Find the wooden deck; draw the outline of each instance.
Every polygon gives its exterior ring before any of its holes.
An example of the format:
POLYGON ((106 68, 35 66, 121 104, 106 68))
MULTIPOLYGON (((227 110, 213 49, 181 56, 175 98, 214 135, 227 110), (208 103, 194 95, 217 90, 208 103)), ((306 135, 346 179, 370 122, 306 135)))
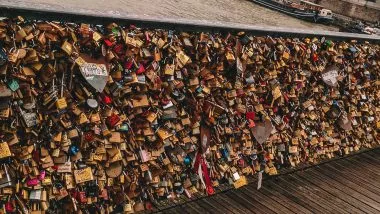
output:
POLYGON ((202 197, 191 202, 189 202, 169 208, 156 210, 160 213, 219 213, 234 213, 238 214, 243 213, 330 213, 338 214, 343 213, 380 213, 380 148, 329 162, 316 166, 283 175, 268 178, 263 181, 263 187, 257 191, 257 184, 254 182, 247 186, 235 190, 227 190, 218 194, 208 197, 202 197))

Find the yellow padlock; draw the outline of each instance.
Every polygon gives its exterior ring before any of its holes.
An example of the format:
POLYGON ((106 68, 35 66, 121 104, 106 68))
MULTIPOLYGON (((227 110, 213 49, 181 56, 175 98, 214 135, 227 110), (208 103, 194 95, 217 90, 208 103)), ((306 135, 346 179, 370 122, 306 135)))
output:
POLYGON ((56 107, 59 109, 63 109, 67 108, 67 103, 65 98, 61 98, 59 99, 58 99, 56 103, 56 107))

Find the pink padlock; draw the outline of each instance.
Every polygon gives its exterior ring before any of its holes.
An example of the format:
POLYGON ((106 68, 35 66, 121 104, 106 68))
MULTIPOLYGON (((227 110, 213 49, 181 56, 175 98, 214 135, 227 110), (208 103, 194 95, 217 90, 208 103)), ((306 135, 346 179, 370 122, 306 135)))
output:
POLYGON ((37 178, 33 178, 35 179, 29 179, 27 182, 27 186, 34 186, 38 185, 39 181, 37 178))
POLYGON ((9 201, 7 203, 6 201, 5 208, 5 209, 7 213, 10 212, 8 213, 14 212, 14 208, 13 204, 9 201))
POLYGON ((43 169, 43 172, 42 170, 38 176, 38 179, 41 180, 42 180, 46 177, 46 173, 43 169))

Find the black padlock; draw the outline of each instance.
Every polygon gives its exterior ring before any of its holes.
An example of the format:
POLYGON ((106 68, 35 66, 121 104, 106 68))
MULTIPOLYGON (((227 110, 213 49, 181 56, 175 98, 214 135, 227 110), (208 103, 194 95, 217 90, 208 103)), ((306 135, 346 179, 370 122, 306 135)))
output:
POLYGON ((0 66, 4 65, 8 60, 7 54, 6 53, 2 47, 0 50, 0 66))
POLYGON ((95 183, 97 182, 92 181, 94 182, 89 182, 86 188, 86 192, 89 197, 97 197, 99 194, 99 189, 97 184, 95 183))

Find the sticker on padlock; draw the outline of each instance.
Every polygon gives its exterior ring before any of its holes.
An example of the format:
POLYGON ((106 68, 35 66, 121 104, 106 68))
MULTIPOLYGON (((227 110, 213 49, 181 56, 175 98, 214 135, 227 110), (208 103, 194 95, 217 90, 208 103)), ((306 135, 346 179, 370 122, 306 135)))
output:
POLYGON ((238 172, 234 172, 232 175, 234 181, 236 181, 240 179, 240 176, 238 172))
POLYGON ((74 172, 75 182, 79 184, 80 183, 82 183, 94 180, 93 174, 91 168, 92 167, 86 167, 86 168, 78 170, 74 170, 74 172))
POLYGON ((151 157, 150 157, 148 152, 144 149, 143 150, 140 146, 139 155, 140 157, 142 162, 146 162, 150 160, 151 157))
POLYGON ((29 195, 29 199, 32 200, 39 200, 37 201, 41 200, 42 190, 40 189, 38 190, 32 190, 29 195))
POLYGON ((59 165, 58 164, 57 171, 59 173, 71 173, 72 171, 72 167, 71 162, 66 162, 66 163, 59 165))

